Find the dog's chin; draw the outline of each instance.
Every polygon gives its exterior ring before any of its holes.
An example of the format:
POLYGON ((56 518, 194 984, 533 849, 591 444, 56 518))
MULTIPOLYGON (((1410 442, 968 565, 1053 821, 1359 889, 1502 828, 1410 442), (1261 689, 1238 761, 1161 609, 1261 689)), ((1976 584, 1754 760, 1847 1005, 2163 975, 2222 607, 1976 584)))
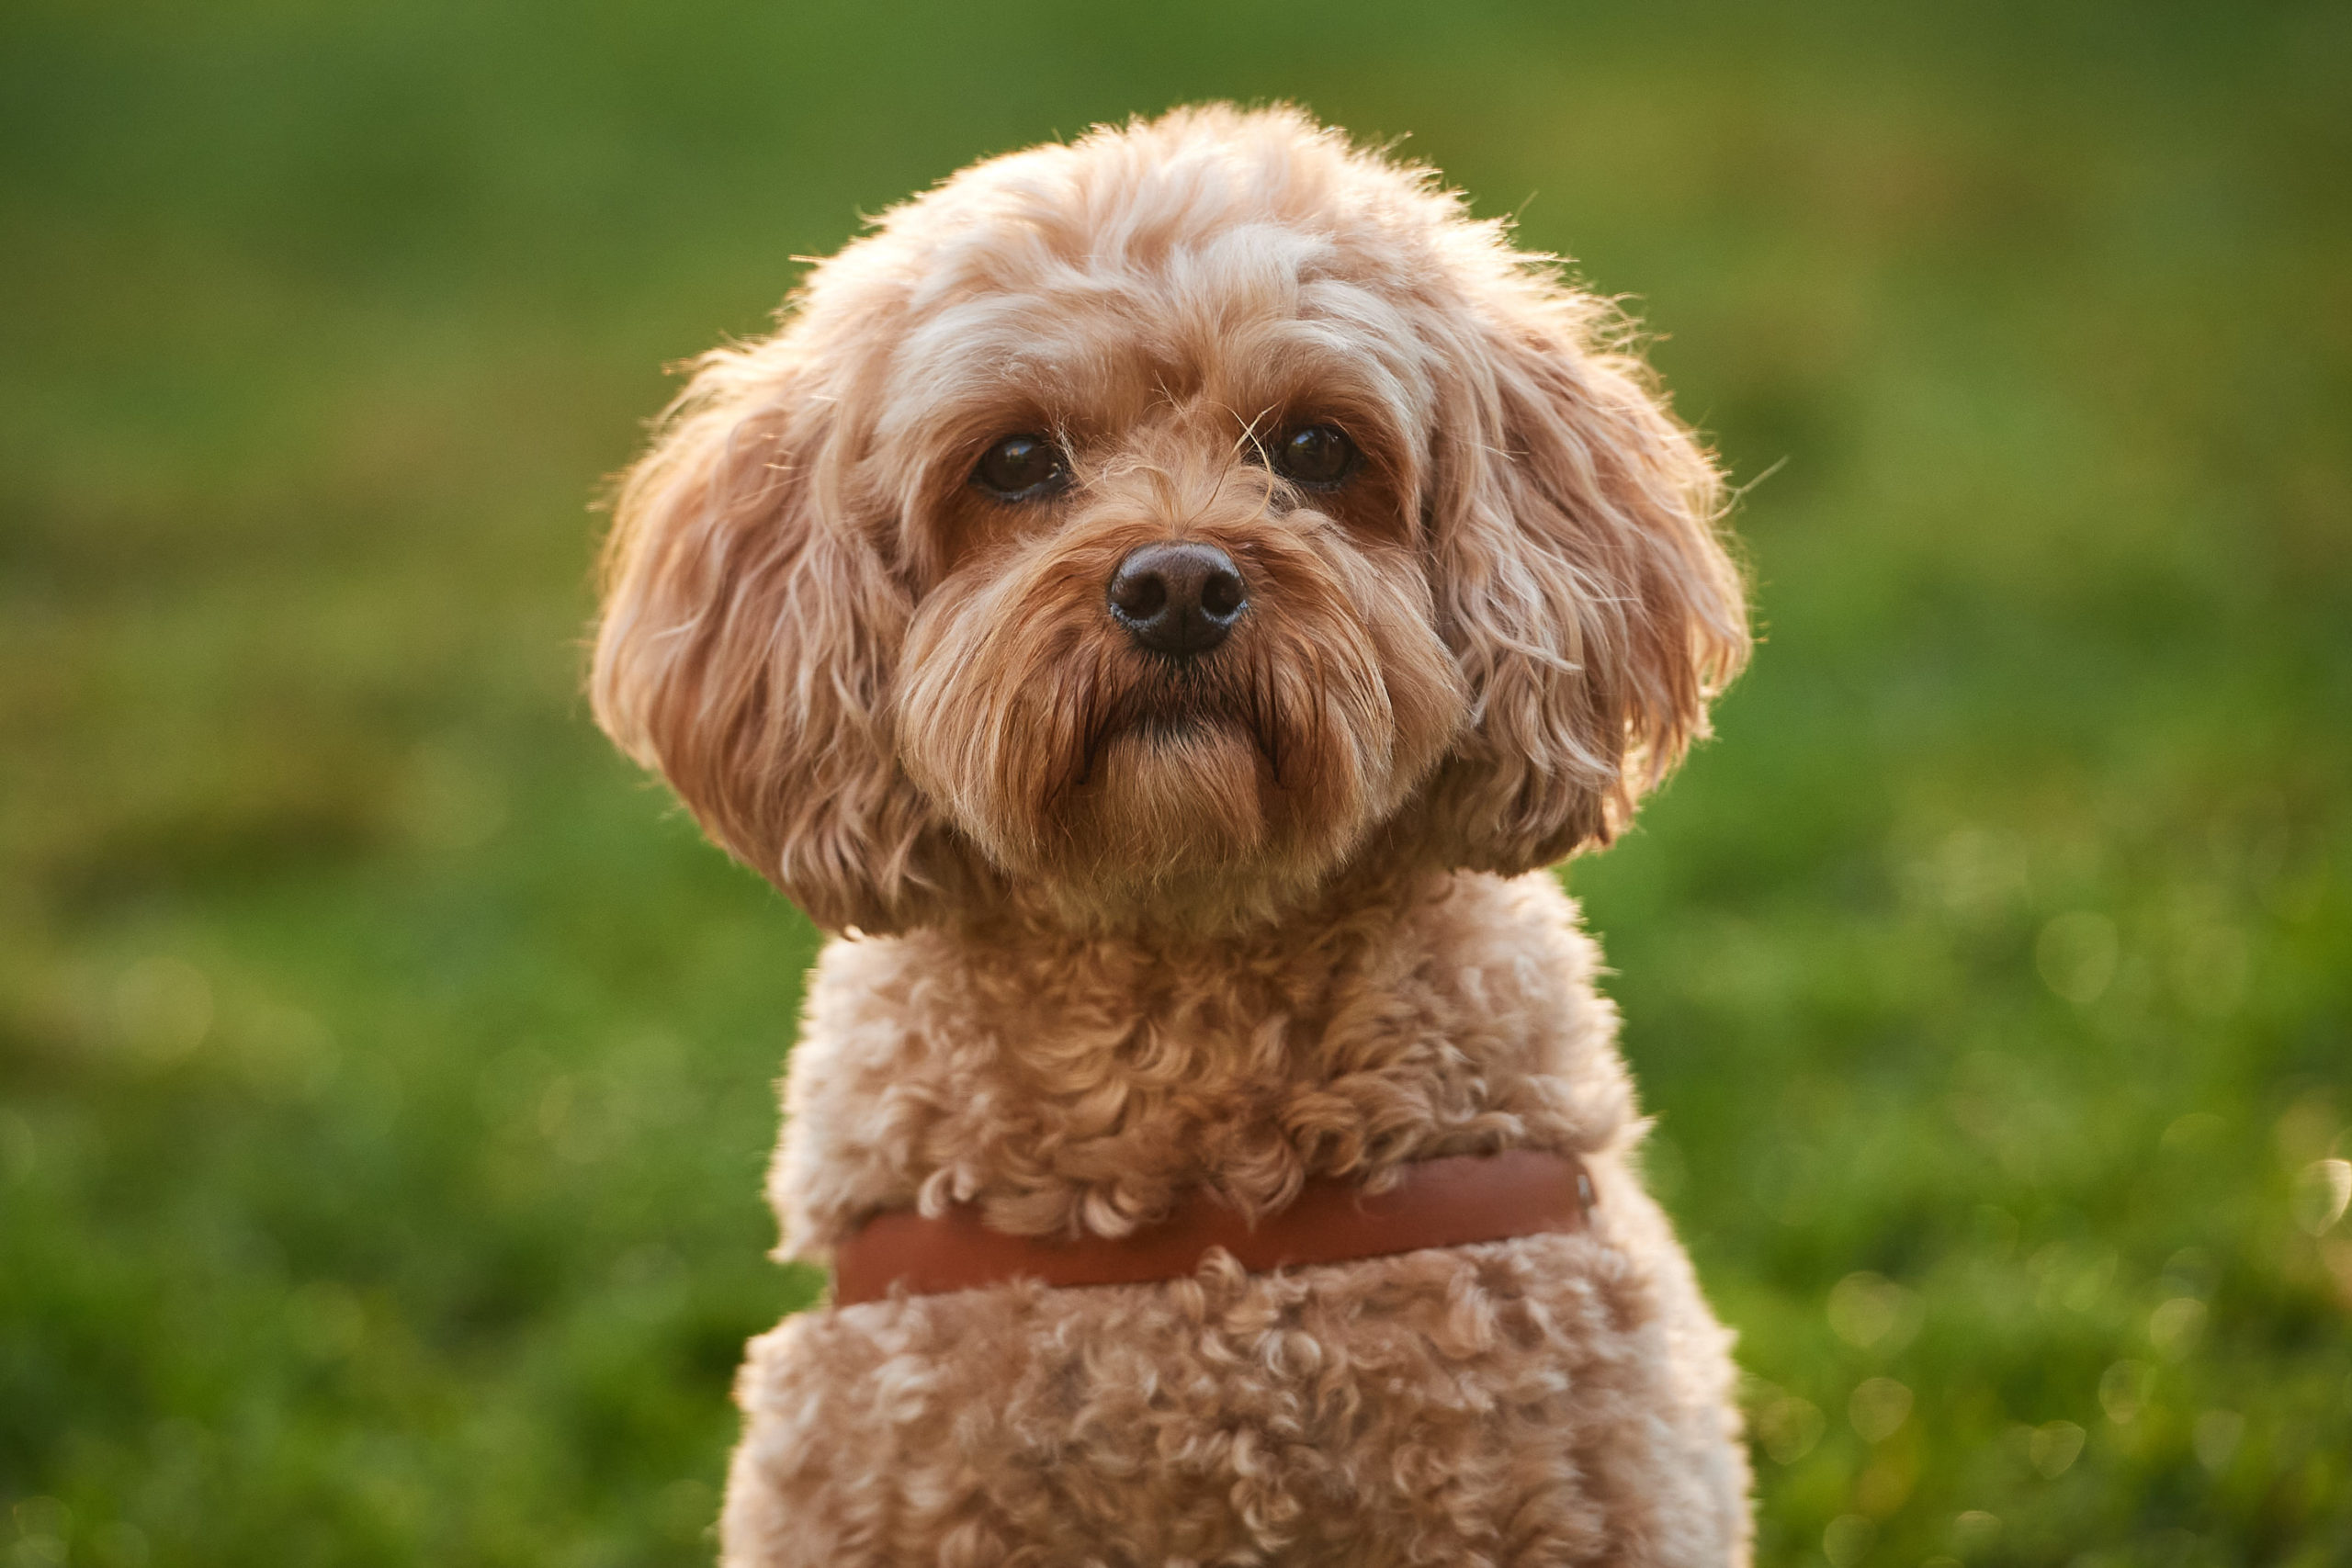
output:
POLYGON ((1238 724, 1190 718, 1171 723, 1140 723, 1108 739, 1087 782, 1074 791, 1059 814, 1078 852, 1070 869, 1108 887, 1133 887, 1240 874, 1264 863, 1278 834, 1279 784, 1260 744, 1238 724))
POLYGON ((1042 892, 1063 909, 1114 919, 1176 914, 1193 919, 1274 908, 1319 882, 1362 838, 1371 814, 1360 774, 1354 767, 1331 768, 1310 737, 1269 737, 1241 716, 1228 718, 1192 712, 1177 716, 1145 716, 1094 739, 1090 753, 1041 796, 1011 796, 986 790, 960 792, 946 801, 961 828, 1005 874, 1042 892))
POLYGON ((1117 906, 1141 900, 1214 906, 1250 904, 1312 886, 1360 837, 1366 810, 1357 778, 1302 777, 1319 761, 1311 744, 1281 745, 1241 721, 1189 716, 1175 721, 1138 723, 1106 739, 1085 780, 1052 809, 1067 850, 1040 870, 1059 884, 1063 897, 1117 906))

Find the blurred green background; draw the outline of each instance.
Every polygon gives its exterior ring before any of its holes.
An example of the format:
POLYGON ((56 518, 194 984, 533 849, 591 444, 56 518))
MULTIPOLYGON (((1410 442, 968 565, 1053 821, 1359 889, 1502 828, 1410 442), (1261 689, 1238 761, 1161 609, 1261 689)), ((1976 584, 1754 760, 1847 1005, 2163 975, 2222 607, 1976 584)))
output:
POLYGON ((607 753, 578 694, 595 495, 668 391, 661 366, 763 324, 797 270, 887 204, 979 155, 1193 97, 1295 97, 1368 139, 1396 138, 1642 314, 1680 405, 1753 488, 1741 510, 1767 639, 1705 748, 1628 841, 1569 874, 1610 949, 1632 1057, 1661 1128, 1650 1165, 1744 1350, 1768 1564, 2335 1564, 2352 1562, 2352 1223, 2341 1219, 2352 1074, 2352 8, 2123 5, 1194 6, 107 5, 18 0, 0 14, 0 1547, 9 1564, 686 1564, 707 1560, 740 1343, 815 1289, 771 1263, 758 1182, 811 932, 607 753))

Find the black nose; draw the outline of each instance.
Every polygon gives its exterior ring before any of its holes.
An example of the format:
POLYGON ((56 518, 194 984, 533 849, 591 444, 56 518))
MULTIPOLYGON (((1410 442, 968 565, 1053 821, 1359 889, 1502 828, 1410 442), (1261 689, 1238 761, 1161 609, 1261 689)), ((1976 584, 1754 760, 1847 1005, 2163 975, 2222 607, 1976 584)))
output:
POLYGON ((1248 605, 1245 586, 1234 561, 1222 550, 1203 542, 1148 544, 1130 552, 1120 563, 1109 583, 1107 597, 1112 615, 1141 647, 1164 654, 1184 657, 1204 653, 1223 642, 1248 605))

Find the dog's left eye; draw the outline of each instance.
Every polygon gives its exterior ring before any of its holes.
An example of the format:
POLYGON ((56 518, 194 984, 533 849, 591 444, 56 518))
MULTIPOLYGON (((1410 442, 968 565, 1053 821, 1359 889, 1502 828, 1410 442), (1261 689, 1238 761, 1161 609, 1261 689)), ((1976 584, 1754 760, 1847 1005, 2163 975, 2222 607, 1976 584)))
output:
POLYGON ((1032 500, 1058 490, 1068 481, 1069 469, 1061 452, 1048 440, 1041 435, 1024 434, 1002 437, 983 455, 972 476, 972 483, 1004 501, 1032 500))
POLYGON ((1278 441, 1271 454, 1273 467, 1287 479, 1308 486, 1326 487, 1339 484, 1352 473, 1360 454, 1345 433, 1329 424, 1314 424, 1293 431, 1278 441))

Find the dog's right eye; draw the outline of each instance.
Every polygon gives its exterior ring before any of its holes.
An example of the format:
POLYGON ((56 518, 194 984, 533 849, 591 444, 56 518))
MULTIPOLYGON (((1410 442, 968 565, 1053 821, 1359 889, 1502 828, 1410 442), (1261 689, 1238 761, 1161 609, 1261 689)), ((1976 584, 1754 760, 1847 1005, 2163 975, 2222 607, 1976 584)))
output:
POLYGON ((1036 499, 1062 489, 1069 478, 1068 465, 1059 450, 1046 438, 1034 434, 1016 434, 1000 439, 982 456, 970 482, 1004 501, 1023 501, 1036 499))

